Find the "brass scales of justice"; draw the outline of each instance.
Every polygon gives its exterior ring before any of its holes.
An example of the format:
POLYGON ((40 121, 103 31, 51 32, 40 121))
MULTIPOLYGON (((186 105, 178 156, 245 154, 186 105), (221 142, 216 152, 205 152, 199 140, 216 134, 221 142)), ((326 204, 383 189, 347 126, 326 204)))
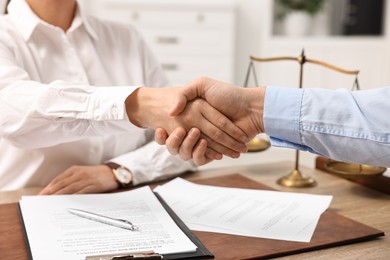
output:
MULTIPOLYGON (((352 90, 360 90, 358 79, 359 70, 347 70, 319 60, 309 59, 306 57, 303 49, 299 57, 281 56, 282 57, 263 58, 250 56, 250 61, 245 80, 244 87, 248 87, 249 78, 252 72, 254 78, 255 86, 259 88, 254 62, 292 61, 298 62, 300 66, 299 75, 299 88, 303 88, 303 72, 304 64, 309 63, 316 64, 337 72, 350 75, 355 75, 355 79, 352 90)), ((330 160, 325 164, 325 169, 330 172, 347 178, 351 178, 365 176, 376 176, 382 174, 387 168, 368 165, 348 163, 330 160)), ((290 174, 279 179, 277 182, 280 185, 288 187, 310 187, 316 185, 316 181, 309 177, 304 176, 299 169, 299 150, 296 150, 295 157, 295 165, 294 169, 290 174)), ((250 141, 247 145, 249 152, 257 152, 265 150, 270 147, 270 142, 266 139, 262 138, 258 135, 250 141)))

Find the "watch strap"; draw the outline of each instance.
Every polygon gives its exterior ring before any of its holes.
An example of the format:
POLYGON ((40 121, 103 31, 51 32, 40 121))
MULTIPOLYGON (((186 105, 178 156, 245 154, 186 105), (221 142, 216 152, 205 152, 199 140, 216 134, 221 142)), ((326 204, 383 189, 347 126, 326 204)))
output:
MULTIPOLYGON (((118 186, 118 188, 124 188, 132 186, 132 179, 128 184, 120 182, 116 175, 115 170, 117 170, 119 168, 123 167, 123 166, 113 162, 107 162, 109 163, 105 163, 111 170, 116 182, 117 182, 118 186)), ((131 171, 126 168, 129 172, 131 175, 131 171)))

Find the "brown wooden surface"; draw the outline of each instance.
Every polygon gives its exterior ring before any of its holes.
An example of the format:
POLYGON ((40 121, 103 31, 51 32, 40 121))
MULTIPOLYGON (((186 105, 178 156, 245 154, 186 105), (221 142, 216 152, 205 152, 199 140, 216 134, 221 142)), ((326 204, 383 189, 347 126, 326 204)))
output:
MULTIPOLYGON (((329 210, 364 224, 383 231, 387 234, 390 230, 390 196, 381 192, 366 188, 362 186, 341 178, 326 174, 318 170, 306 167, 301 167, 302 173, 316 179, 319 184, 315 187, 300 189, 283 187, 276 184, 276 180, 292 171, 294 164, 293 162, 279 162, 281 163, 263 164, 259 164, 253 163, 249 165, 245 165, 199 171, 185 177, 187 180, 200 180, 205 178, 222 176, 239 172, 246 177, 265 184, 275 189, 292 192, 301 192, 315 194, 333 195, 334 197, 329 210)), ((281 257, 277 259, 313 259, 317 260, 330 259, 388 259, 390 252, 390 240, 388 235, 378 239, 374 239, 364 242, 334 247, 281 257)), ((1 259, 13 259, 22 260, 27 259, 23 237, 19 221, 15 214, 17 211, 17 204, 5 204, 0 206, 0 251, 1 259)), ((31 194, 36 193, 40 190, 36 188, 31 190, 5 192, 0 192, 0 203, 18 201, 21 194, 31 194)), ((233 249, 241 253, 244 249, 237 246, 233 249)), ((223 256, 218 255, 220 259, 229 259, 225 253, 223 256)))
POLYGON ((27 254, 25 241, 23 235, 22 226, 20 221, 19 214, 18 204, 14 203, 1 205, 0 206, 0 259, 28 259, 27 254))

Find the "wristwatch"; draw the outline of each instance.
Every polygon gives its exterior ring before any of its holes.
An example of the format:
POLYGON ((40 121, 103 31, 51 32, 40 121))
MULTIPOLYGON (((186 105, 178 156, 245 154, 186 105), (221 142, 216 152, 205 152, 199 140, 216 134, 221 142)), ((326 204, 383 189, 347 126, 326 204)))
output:
POLYGON ((131 171, 126 168, 126 167, 119 165, 115 163, 110 162, 105 164, 109 167, 110 167, 116 180, 120 187, 124 188, 130 186, 132 182, 132 175, 131 171))

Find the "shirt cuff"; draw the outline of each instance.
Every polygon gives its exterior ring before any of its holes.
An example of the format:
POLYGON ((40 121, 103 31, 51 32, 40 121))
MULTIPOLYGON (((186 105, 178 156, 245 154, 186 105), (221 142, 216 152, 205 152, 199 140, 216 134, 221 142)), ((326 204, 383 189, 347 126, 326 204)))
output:
POLYGON ((297 150, 305 151, 310 152, 314 154, 323 155, 315 151, 309 147, 304 145, 297 144, 271 137, 270 138, 270 139, 272 146, 278 147, 289 148, 297 150))
POLYGON ((126 110, 125 101, 128 96, 134 92, 138 87, 99 87, 94 94, 89 103, 88 113, 90 113, 88 117, 92 119, 91 124, 94 129, 99 133, 103 135, 107 134, 107 124, 109 124, 112 132, 129 132, 133 129, 138 128, 138 127, 132 124, 128 118, 126 110))
POLYGON ((302 100, 304 89, 288 88, 284 88, 267 86, 264 102, 264 107, 263 120, 265 133, 270 136, 273 141, 277 140, 278 145, 287 147, 288 143, 302 146, 300 130, 300 117, 302 100))
POLYGON ((95 89, 96 90, 89 103, 89 107, 88 111, 91 113, 88 117, 95 121, 114 120, 121 120, 125 118, 126 114, 125 101, 128 96, 134 92, 138 87, 100 87, 95 89))

